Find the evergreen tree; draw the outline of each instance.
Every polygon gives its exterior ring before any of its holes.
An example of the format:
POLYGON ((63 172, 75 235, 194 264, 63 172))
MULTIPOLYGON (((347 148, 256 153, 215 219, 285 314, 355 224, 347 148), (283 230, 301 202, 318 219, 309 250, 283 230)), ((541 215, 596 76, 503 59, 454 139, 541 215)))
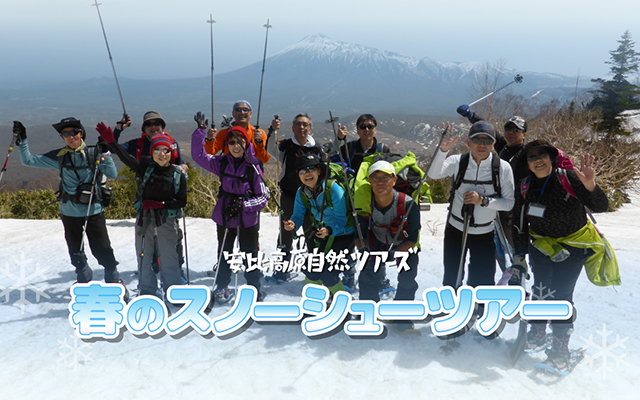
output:
POLYGON ((629 82, 630 76, 638 73, 640 61, 640 54, 634 50, 635 43, 631 38, 630 31, 626 31, 618 41, 619 45, 617 49, 610 52, 611 60, 606 63, 611 65, 610 72, 613 78, 609 80, 597 79, 591 80, 599 84, 599 88, 593 91, 594 97, 590 105, 601 112, 602 118, 596 125, 597 130, 606 132, 607 139, 620 134, 628 134, 622 128, 621 121, 618 117, 622 111, 634 109, 640 109, 640 87, 629 82))

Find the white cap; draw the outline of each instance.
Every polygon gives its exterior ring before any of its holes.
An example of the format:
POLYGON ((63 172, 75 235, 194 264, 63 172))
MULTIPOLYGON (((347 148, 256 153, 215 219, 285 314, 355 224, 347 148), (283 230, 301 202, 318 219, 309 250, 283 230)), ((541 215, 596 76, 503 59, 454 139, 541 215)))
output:
POLYGON ((382 171, 391 175, 396 176, 396 172, 394 166, 388 162, 386 161, 381 160, 376 162, 370 167, 368 172, 369 174, 370 175, 377 171, 382 171))

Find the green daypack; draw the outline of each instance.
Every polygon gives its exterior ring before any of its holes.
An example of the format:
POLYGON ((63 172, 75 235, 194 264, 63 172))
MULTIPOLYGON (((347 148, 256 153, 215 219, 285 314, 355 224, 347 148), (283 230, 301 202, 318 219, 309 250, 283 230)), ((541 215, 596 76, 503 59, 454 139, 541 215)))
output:
POLYGON ((378 153, 365 157, 357 173, 354 185, 354 204, 356 211, 359 215, 367 216, 371 216, 371 197, 372 195, 371 186, 368 180, 368 171, 371 165, 376 162, 382 160, 390 162, 395 168, 398 179, 393 189, 408 195, 417 200, 418 206, 422 197, 427 198, 431 204, 432 202, 430 187, 425 181, 420 189, 418 186, 425 173, 418 167, 416 157, 410 150, 403 158, 400 154, 390 153, 378 153), (416 199, 416 191, 420 191, 416 199))
MULTIPOLYGON (((345 197, 347 217, 347 227, 355 226, 355 222, 353 216, 353 212, 350 201, 348 196, 353 195, 353 187, 350 190, 346 182, 344 174, 340 165, 333 163, 328 163, 329 171, 327 175, 325 190, 325 199, 326 203, 325 207, 327 206, 333 209, 332 195, 332 191, 331 189, 334 182, 341 186, 345 193, 345 197)), ((309 198, 304 194, 304 190, 301 190, 300 193, 302 202, 307 209, 311 209, 311 204, 309 198)), ((320 226, 320 221, 316 221, 312 212, 311 215, 311 219, 314 226, 320 226)), ((352 186, 355 179, 351 177, 350 181, 352 186)))

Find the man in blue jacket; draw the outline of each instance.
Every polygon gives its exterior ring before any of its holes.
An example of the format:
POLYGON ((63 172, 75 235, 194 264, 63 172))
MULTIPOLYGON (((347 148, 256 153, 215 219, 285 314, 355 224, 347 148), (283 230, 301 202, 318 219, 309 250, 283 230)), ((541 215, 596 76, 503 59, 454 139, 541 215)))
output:
POLYGON ((98 178, 94 180, 95 168, 98 168, 98 175, 103 175, 110 179, 117 178, 117 170, 111 157, 105 154, 101 154, 93 148, 88 148, 84 141, 86 134, 80 120, 72 117, 63 119, 53 126, 65 142, 65 147, 40 155, 30 154, 25 128, 21 122, 14 121, 13 131, 17 138, 15 142, 18 146, 22 164, 26 166, 59 170, 61 179, 60 188, 60 212, 71 262, 75 268, 78 283, 87 283, 93 279, 93 271, 88 265, 83 243, 84 226, 86 222, 86 233, 92 253, 105 270, 104 278, 106 283, 119 283, 124 284, 120 278, 115 257, 108 235, 102 203, 102 193, 98 178))

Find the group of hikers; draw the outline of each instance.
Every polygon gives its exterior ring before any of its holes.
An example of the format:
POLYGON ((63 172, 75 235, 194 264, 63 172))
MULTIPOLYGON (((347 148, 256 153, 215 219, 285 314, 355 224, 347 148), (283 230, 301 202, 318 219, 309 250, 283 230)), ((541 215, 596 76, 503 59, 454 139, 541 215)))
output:
MULTIPOLYGON (((271 133, 280 130, 281 119, 272 120, 268 133, 251 125, 252 107, 247 100, 238 100, 232 107, 233 123, 221 131, 211 127, 200 111, 194 117, 197 127, 191 136, 191 157, 196 164, 219 177, 220 186, 212 218, 217 226, 218 246, 213 295, 216 300, 227 301, 233 297, 231 267, 222 252, 231 252, 237 239, 239 250, 256 258, 259 247, 260 212, 273 197, 280 211, 279 248, 290 262, 294 235, 304 236, 308 252, 385 252, 393 260, 396 252, 408 252, 407 269, 399 270, 394 300, 414 300, 418 287, 417 278, 420 243, 421 213, 417 201, 427 175, 431 179, 452 178, 451 198, 444 236, 442 285, 457 288, 463 284, 467 252, 469 256, 466 285, 495 285, 496 263, 505 271, 504 280, 511 285, 522 285, 531 272, 536 285, 554 292, 554 300, 573 301, 573 294, 582 266, 597 252, 593 245, 599 237, 584 208, 599 212, 607 211, 608 199, 596 182, 596 160, 587 153, 575 164, 544 139, 526 142, 527 122, 517 115, 505 122, 503 134, 464 104, 456 111, 472 123, 465 140, 470 152, 448 156, 461 137, 444 135, 428 169, 419 176, 419 187, 402 191, 398 184, 405 157, 388 157, 392 149, 376 140, 378 120, 371 114, 362 114, 355 123, 359 139, 348 141, 348 127, 338 124, 334 142, 320 147, 311 134, 313 123, 308 113, 297 114, 292 121, 292 137, 277 142, 271 133), (281 171, 278 177, 279 196, 269 191, 264 176, 264 165, 275 156, 281 171), (505 264, 506 254, 511 254, 511 263, 505 264)), ((30 154, 25 126, 14 121, 14 132, 23 165, 60 170, 60 210, 70 257, 80 284, 94 279, 84 251, 83 236, 85 231, 90 249, 104 270, 105 283, 123 283, 119 276, 115 256, 108 237, 103 208, 109 196, 103 182, 118 175, 110 153, 116 154, 137 175, 135 246, 138 259, 138 295, 163 295, 171 285, 184 285, 182 231, 179 224, 187 199, 187 164, 182 158, 178 144, 166 131, 166 123, 158 111, 150 111, 143 115, 141 136, 121 144, 120 135, 132 122, 126 115, 112 129, 101 122, 96 128, 101 138, 95 147, 85 144, 86 130, 79 119, 66 118, 53 125, 66 146, 41 155, 30 154)), ((302 269, 306 282, 327 286, 330 293, 358 288, 360 300, 378 301, 386 284, 385 268, 375 269, 373 256, 359 272, 353 267, 344 272, 327 266, 319 272, 302 269)), ((527 346, 532 350, 550 344, 549 361, 559 368, 567 365, 573 320, 552 321, 550 339, 544 321, 533 322, 527 336, 527 346)), ((257 288, 259 302, 266 295, 261 283, 263 276, 259 268, 243 272, 247 283, 257 288)), ((415 329, 411 321, 387 321, 401 333, 415 329)), ((276 270, 270 278, 280 283, 292 279, 290 270, 276 270)))

